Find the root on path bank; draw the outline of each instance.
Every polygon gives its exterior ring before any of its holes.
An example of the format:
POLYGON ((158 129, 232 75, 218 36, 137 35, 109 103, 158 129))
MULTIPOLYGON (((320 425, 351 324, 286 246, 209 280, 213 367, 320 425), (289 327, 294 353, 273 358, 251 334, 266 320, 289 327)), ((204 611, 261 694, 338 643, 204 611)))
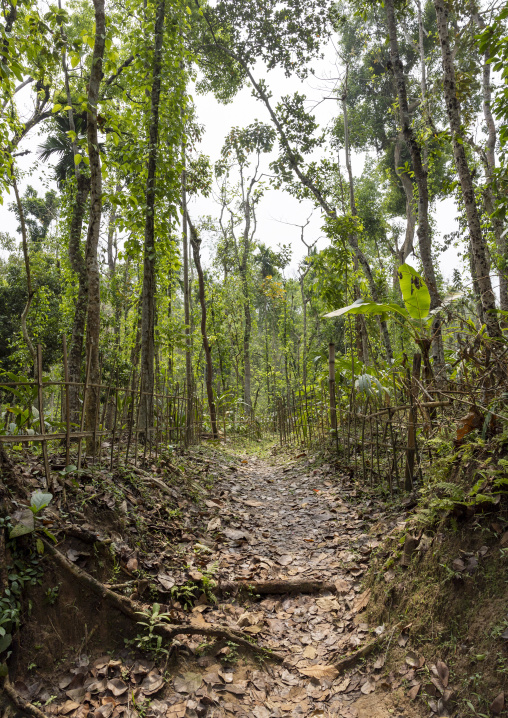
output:
POLYGON ((8 674, 4 679, 2 690, 16 708, 27 715, 29 715, 33 718, 47 718, 47 715, 40 709, 24 699, 15 689, 10 682, 8 674))
MULTIPOLYGON (((114 592, 87 572, 72 563, 56 548, 44 539, 44 544, 48 552, 59 566, 81 583, 85 585, 97 595, 105 600, 131 620, 137 623, 142 620, 143 612, 142 604, 114 592)), ((242 632, 233 630, 217 624, 202 625, 196 626, 191 623, 169 624, 159 624, 155 629, 158 634, 171 641, 178 635, 200 635, 224 639, 233 642, 254 654, 284 664, 284 657, 252 642, 252 639, 242 632)))

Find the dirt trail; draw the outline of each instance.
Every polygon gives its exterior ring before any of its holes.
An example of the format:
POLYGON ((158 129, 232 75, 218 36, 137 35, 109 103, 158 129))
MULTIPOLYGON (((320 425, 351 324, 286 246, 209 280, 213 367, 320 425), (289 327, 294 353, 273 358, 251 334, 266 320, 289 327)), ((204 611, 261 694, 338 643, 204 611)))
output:
MULTIPOLYGON (((246 458, 231 479, 220 482, 218 498, 207 502, 208 507, 217 504, 217 514, 208 524, 224 538, 210 559, 218 563, 219 580, 315 579, 336 582, 340 591, 263 597, 238 604, 222 600, 216 607, 198 605, 193 612, 201 620, 239 627, 255 636, 259 643, 284 655, 285 666, 270 665, 261 670, 247 664, 232 665, 227 674, 214 656, 203 656, 198 662, 203 671, 203 683, 193 697, 195 701, 211 698, 218 703, 208 715, 252 716, 256 718, 335 715, 351 718, 418 715, 405 701, 399 711, 396 702, 397 681, 389 685, 391 696, 388 701, 381 688, 382 670, 366 670, 360 665, 339 676, 330 667, 336 659, 371 640, 374 635, 359 614, 365 606, 365 595, 361 591, 361 577, 367 568, 368 556, 380 543, 377 537, 394 527, 395 522, 387 522, 380 508, 372 500, 354 507, 355 489, 341 488, 328 466, 314 469, 300 462, 284 467, 255 458, 246 458)), ((398 675, 398 686, 404 678, 398 675)))
MULTIPOLYGON (((404 696, 415 683, 415 672, 402 662, 393 673, 384 668, 384 649, 340 672, 334 666, 341 657, 385 634, 385 626, 369 626, 363 613, 368 597, 361 584, 371 555, 385 535, 405 525, 398 513, 388 514, 383 504, 364 494, 330 465, 315 466, 304 454, 292 460, 243 455, 239 460, 217 454, 213 461, 196 458, 203 470, 220 476, 208 490, 203 488, 199 504, 184 501, 179 544, 173 525, 149 519, 159 532, 144 538, 149 551, 139 551, 135 560, 152 579, 153 594, 142 596, 147 609, 157 596, 156 579, 164 586, 167 603, 162 608, 188 622, 189 614, 183 611, 188 586, 204 585, 211 575, 222 586, 232 581, 326 581, 331 589, 318 592, 266 595, 222 592, 216 604, 204 592, 192 609, 189 620, 199 629, 214 623, 249 634, 255 642, 283 656, 283 663, 257 660, 226 641, 207 643, 202 634, 178 636, 177 647, 167 662, 163 645, 152 661, 125 648, 104 656, 109 646, 100 641, 76 659, 66 658, 61 669, 56 663, 49 674, 16 682, 16 687, 27 701, 37 699, 46 714, 79 718, 294 718, 310 716, 339 716, 346 718, 416 718, 422 713, 404 696)), ((68 538, 59 547, 69 558, 93 570, 92 552, 68 538)), ((113 622, 117 613, 95 597, 89 601, 89 620, 113 622)), ((136 531, 135 516, 148 507, 126 490, 133 513, 124 512, 130 531, 136 531)), ((75 586, 69 585, 63 602, 49 609, 57 623, 61 606, 65 610, 75 602, 75 586)), ((129 568, 136 555, 126 545, 129 568)), ((97 502, 111 502, 107 492, 97 502)), ((157 516, 164 504, 156 501, 157 516)))

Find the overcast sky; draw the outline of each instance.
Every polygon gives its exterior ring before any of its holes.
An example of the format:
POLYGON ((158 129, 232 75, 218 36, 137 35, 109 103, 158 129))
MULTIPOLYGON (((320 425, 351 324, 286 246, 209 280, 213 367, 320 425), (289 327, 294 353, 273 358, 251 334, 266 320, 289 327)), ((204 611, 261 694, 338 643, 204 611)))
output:
MULTIPOLYGON (((295 274, 297 266, 307 251, 300 239, 300 229, 289 224, 303 225, 312 213, 312 218, 305 232, 306 243, 312 243, 317 239, 317 249, 322 249, 328 243, 321 230, 322 218, 320 211, 314 208, 310 201, 300 202, 285 192, 268 188, 257 212, 259 240, 274 248, 281 244, 291 245, 293 252, 293 259, 287 272, 290 276, 295 274)), ((212 95, 203 96, 194 93, 198 119, 204 125, 205 130, 200 149, 214 162, 218 159, 225 137, 233 126, 244 127, 257 119, 268 124, 269 120, 265 107, 252 96, 250 88, 245 87, 230 105, 219 104, 212 95)), ((332 100, 320 101, 325 96, 330 94, 330 84, 311 76, 303 82, 295 78, 289 79, 276 69, 266 76, 275 103, 279 97, 297 90, 307 96, 311 107, 317 106, 314 113, 321 128, 327 126, 337 113, 337 103, 332 100)), ((51 180, 51 168, 37 162, 36 149, 42 138, 34 131, 23 143, 21 150, 30 150, 30 154, 17 159, 25 176, 20 184, 23 192, 27 184, 31 184, 41 193, 50 187, 57 188, 51 180)), ((437 231, 440 237, 456 228, 456 210, 452 200, 447 200, 438 204, 434 209, 437 231)), ((323 78, 336 76, 335 57, 331 47, 325 58, 315 63, 316 77, 323 78)), ((8 207, 13 198, 6 195, 0 212, 2 230, 16 235, 17 222, 8 207)), ((461 268, 456 249, 450 248, 440 259, 441 270, 446 278, 451 278, 454 268, 461 268)), ((193 201, 191 207, 193 215, 218 215, 217 205, 210 199, 199 198, 193 201)), ((352 153, 353 172, 357 177, 361 174, 365 159, 364 154, 352 153)), ((30 91, 27 87, 20 95, 19 101, 24 105, 30 99, 30 91)), ((268 155, 264 160, 266 171, 273 156, 268 155)), ((340 152, 340 159, 344 168, 345 162, 344 153, 340 152)))

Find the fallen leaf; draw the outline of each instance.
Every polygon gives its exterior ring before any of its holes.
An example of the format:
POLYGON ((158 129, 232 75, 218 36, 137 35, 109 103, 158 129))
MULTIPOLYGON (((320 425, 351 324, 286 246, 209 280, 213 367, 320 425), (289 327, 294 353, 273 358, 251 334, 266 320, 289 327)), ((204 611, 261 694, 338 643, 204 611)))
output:
POLYGON ((374 669, 378 670, 382 669, 385 663, 386 658, 385 656, 381 654, 376 660, 373 666, 375 668, 374 669))
POLYGON ((297 669, 304 675, 309 677, 321 679, 322 678, 329 678, 333 680, 337 677, 339 673, 337 669, 333 666, 329 665, 316 665, 297 669))
POLYGON ((353 612, 357 613, 363 610, 368 604, 372 590, 368 589, 359 595, 354 603, 353 608, 353 612))
POLYGON ((150 695, 156 693, 162 687, 163 683, 163 678, 156 669, 150 671, 145 677, 141 685, 141 689, 142 693, 146 695, 150 695))
POLYGON ((445 689, 448 685, 449 677, 449 670, 447 666, 444 662, 439 660, 436 664, 437 673, 440 680, 445 689))
POLYGON ((490 706, 490 710, 494 715, 498 715, 504 710, 505 702, 505 695, 502 691, 493 701, 490 706))
POLYGON ((80 705, 80 704, 76 702, 71 700, 67 700, 61 707, 60 705, 59 711, 61 714, 66 715, 72 712, 81 706, 80 705))
POLYGON ((337 579, 334 584, 336 590, 339 595, 344 595, 349 593, 351 589, 351 584, 347 581, 343 579, 337 579))
POLYGON ((406 664, 414 668, 421 668, 425 662, 425 658, 413 651, 410 651, 406 656, 405 660, 406 664))
POLYGON ((187 672, 180 676, 175 676, 173 683, 176 692, 190 694, 194 693, 201 687, 203 680, 202 675, 194 672, 187 672))
POLYGON ((316 650, 313 646, 309 645, 308 645, 303 652, 302 656, 311 660, 313 660, 316 656, 316 650))
POLYGON ((410 700, 415 700, 419 692, 421 687, 421 683, 417 683, 410 689, 408 693, 408 698, 409 696, 410 700))
POLYGON ((118 678, 114 678, 109 680, 107 684, 107 688, 112 692, 114 696, 118 697, 124 693, 128 690, 128 685, 122 680, 118 678))

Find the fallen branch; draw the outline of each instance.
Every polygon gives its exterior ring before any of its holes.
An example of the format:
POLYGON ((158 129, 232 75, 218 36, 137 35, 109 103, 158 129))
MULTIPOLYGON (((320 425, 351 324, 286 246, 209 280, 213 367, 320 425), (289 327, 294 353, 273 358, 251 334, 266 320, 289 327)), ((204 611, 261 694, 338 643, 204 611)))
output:
POLYGON ((225 581, 221 582, 214 591, 223 594, 236 594, 240 592, 263 595, 275 594, 314 593, 325 590, 335 592, 336 590, 333 582, 313 579, 289 579, 287 580, 275 579, 260 581, 225 581))
MULTIPOLYGON (((44 544, 47 550, 61 567, 79 581, 84 584, 97 595, 107 601, 135 623, 139 622, 147 615, 143 610, 143 605, 134 600, 116 593, 88 573, 71 562, 56 548, 43 539, 44 544)), ((284 657, 252 642, 250 638, 242 632, 229 629, 220 625, 212 624, 198 626, 191 623, 185 624, 167 624, 159 624, 155 629, 158 634, 169 640, 173 640, 177 635, 200 635, 223 638, 247 649, 253 653, 280 662, 284 662, 284 657)))
POLYGON ((151 476, 145 479, 144 482, 145 483, 160 489, 165 493, 170 494, 174 499, 173 492, 163 481, 151 476))
POLYGON ((384 637, 379 637, 366 644, 355 652, 347 655, 333 664, 336 669, 341 673, 357 663, 360 660, 368 656, 378 647, 382 644, 384 637))
POLYGON ((4 679, 3 690, 10 700, 19 710, 28 715, 33 716, 33 718, 48 718, 48 716, 41 710, 27 701, 18 693, 10 682, 9 678, 7 675, 4 679))
POLYGON ((62 530, 65 535, 78 539, 86 543, 92 544, 99 543, 105 545, 111 544, 113 540, 110 538, 102 538, 95 533, 95 532, 73 525, 71 526, 64 526, 62 530))

